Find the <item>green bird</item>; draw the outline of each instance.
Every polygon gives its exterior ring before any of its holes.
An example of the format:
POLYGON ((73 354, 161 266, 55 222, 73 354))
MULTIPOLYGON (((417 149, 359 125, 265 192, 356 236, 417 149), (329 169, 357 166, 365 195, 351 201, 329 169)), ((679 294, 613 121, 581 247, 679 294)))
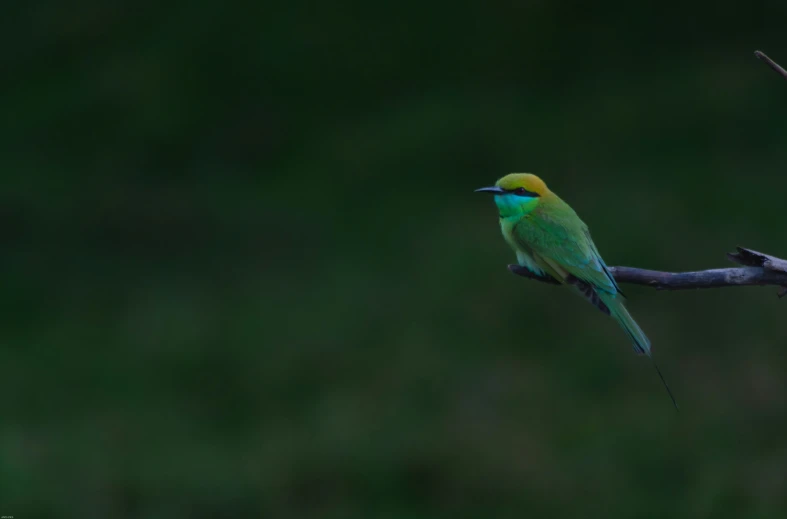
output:
MULTIPOLYGON (((626 309, 623 301, 625 297, 594 244, 587 226, 570 206, 548 188, 544 182, 536 175, 524 173, 513 173, 503 177, 492 187, 479 188, 475 191, 493 194, 499 213, 499 220, 503 236, 516 254, 519 265, 527 269, 535 276, 553 279, 559 283, 573 286, 576 291, 602 312, 616 320, 632 341, 635 353, 653 358, 649 339, 626 309)), ((654 359, 653 364, 674 405, 679 408, 654 359)))

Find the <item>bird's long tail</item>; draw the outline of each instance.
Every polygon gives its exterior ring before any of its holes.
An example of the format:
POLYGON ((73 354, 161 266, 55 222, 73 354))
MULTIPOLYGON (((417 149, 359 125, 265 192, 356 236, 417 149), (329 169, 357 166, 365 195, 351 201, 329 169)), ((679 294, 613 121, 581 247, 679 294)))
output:
POLYGON ((679 409, 676 400, 655 361, 652 356, 650 341, 625 307, 623 302, 616 294, 600 293, 600 299, 606 304, 610 311, 610 315, 617 321, 632 341, 633 347, 636 353, 640 355, 646 355, 650 357, 658 374, 676 409, 679 409))
POLYGON ((601 300, 606 304, 610 311, 610 315, 616 320, 630 338, 635 352, 640 355, 651 355, 651 348, 650 341, 634 319, 625 308, 623 300, 615 294, 610 294, 599 291, 601 300))

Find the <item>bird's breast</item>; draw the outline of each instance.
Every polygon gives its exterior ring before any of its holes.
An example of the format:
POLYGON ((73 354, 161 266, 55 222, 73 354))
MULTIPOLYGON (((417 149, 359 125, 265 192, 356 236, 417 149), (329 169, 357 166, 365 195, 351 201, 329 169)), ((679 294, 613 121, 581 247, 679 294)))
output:
POLYGON ((517 244, 514 234, 514 228, 519 222, 521 218, 501 217, 500 220, 500 224, 502 233, 507 243, 516 251, 520 250, 520 248, 517 244))

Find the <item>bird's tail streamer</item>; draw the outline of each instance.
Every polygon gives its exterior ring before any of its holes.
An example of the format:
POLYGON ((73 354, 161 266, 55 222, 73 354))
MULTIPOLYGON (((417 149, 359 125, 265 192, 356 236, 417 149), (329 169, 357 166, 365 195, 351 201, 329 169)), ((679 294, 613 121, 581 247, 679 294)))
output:
POLYGON ((600 294, 601 298, 610 310, 610 314, 620 325, 632 341, 633 347, 636 353, 640 355, 647 355, 652 360, 659 377, 672 401, 677 410, 679 408, 675 398, 664 378, 658 366, 652 356, 650 341, 634 319, 629 313, 625 307, 622 301, 613 294, 600 294))

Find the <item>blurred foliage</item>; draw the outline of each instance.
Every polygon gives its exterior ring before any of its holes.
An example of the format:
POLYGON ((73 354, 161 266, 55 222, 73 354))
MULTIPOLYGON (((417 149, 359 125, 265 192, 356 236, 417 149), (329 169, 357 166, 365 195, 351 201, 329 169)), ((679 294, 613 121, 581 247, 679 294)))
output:
POLYGON ((681 271, 725 265, 724 253, 738 244, 787 257, 783 220, 787 84, 752 56, 758 48, 787 65, 785 2, 605 3, 528 1, 467 4, 415 2, 83 2, 11 2, 0 19, 2 189, 2 424, 0 428, 0 512, 18 517, 145 518, 280 517, 305 518, 713 517, 780 518, 787 516, 787 404, 784 305, 769 287, 669 293, 628 286, 629 307, 650 336, 658 359, 683 408, 676 415, 649 362, 633 355, 622 331, 567 290, 515 278, 504 267, 515 258, 500 237, 492 201, 471 192, 510 171, 536 171, 584 217, 608 263, 681 271))

